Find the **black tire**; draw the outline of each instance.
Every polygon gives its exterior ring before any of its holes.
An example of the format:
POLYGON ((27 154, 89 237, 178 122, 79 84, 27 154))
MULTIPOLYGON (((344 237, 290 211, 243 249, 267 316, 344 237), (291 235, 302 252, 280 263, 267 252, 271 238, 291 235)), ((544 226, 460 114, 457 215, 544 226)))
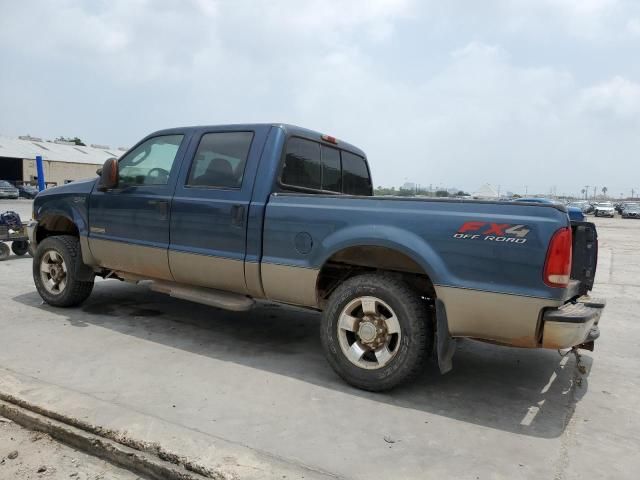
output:
POLYGON ((325 355, 332 368, 348 383, 358 388, 370 391, 383 391, 391 389, 416 377, 423 369, 432 349, 434 334, 427 307, 419 295, 400 278, 387 274, 364 274, 349 279, 337 288, 330 297, 322 316, 321 333, 321 340, 325 355), (339 321, 342 311, 356 299, 369 296, 375 297, 386 303, 393 311, 399 322, 401 335, 396 347, 397 351, 388 363, 376 369, 367 369, 352 363, 343 351, 340 342, 339 321))
POLYGON ((64 235, 48 237, 38 244, 33 260, 33 278, 38 292, 44 301, 53 306, 60 307, 69 307, 78 305, 88 298, 93 288, 94 282, 79 280, 78 272, 83 268, 79 242, 76 237, 64 235), (41 272, 41 263, 44 255, 53 250, 62 257, 66 265, 66 285, 62 291, 56 294, 51 292, 45 287, 41 272))
POLYGON ((9 246, 4 243, 0 241, 0 261, 6 260, 10 255, 10 250, 9 246))
POLYGON ((28 252, 29 248, 29 242, 25 240, 19 240, 17 241, 13 241, 11 247, 11 249, 15 255, 22 256, 26 254, 28 252))

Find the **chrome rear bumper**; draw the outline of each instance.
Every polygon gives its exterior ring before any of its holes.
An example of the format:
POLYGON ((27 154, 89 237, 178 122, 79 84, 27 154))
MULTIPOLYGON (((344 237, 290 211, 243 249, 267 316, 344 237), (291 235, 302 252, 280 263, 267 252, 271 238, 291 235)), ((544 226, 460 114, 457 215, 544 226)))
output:
POLYGON ((586 296, 580 298, 574 303, 568 303, 556 309, 547 310, 543 316, 543 327, 542 348, 561 349, 569 348, 593 341, 600 336, 598 325, 601 314, 606 304, 605 301, 586 296))

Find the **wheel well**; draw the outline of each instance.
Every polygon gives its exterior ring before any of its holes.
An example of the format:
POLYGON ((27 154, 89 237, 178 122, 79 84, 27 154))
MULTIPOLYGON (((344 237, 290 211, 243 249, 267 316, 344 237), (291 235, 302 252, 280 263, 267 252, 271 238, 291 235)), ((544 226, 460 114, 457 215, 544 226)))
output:
POLYGON ((51 215, 45 217, 39 221, 35 237, 37 243, 39 243, 47 237, 55 235, 69 235, 79 237, 79 232, 77 226, 69 219, 61 215, 51 215))
POLYGON ((407 255, 387 247, 371 246, 354 246, 341 250, 330 257, 321 268, 317 281, 317 297, 321 305, 339 284, 356 275, 367 272, 391 272, 399 276, 424 297, 432 302, 436 299, 435 291, 432 281, 422 267, 407 255))

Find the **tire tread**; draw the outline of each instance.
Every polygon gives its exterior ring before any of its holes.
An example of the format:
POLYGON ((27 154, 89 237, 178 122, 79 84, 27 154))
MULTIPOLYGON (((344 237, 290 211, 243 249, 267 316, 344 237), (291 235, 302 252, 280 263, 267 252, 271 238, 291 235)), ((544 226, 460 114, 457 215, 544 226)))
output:
POLYGON ((77 262, 82 262, 82 258, 80 250, 80 246, 78 238, 70 235, 61 235, 48 237, 39 244, 33 262, 33 269, 34 281, 39 294, 45 301, 51 305, 59 307, 69 307, 78 305, 88 298, 92 291, 94 285, 94 281, 81 281, 74 278, 77 265, 77 262), (39 252, 43 244, 46 249, 47 244, 56 242, 60 242, 68 254, 71 258, 71 264, 67 266, 68 278, 67 289, 63 294, 58 297, 50 295, 41 284, 39 271, 41 254, 39 252), (71 272, 71 278, 69 278, 71 272))
POLYGON ((415 379, 422 372, 431 352, 433 341, 433 332, 429 318, 429 312, 419 294, 406 283, 401 277, 386 273, 369 273, 356 276, 347 280, 334 291, 323 314, 321 338, 327 359, 334 370, 347 382, 356 387, 370 391, 385 391, 415 379), (350 362, 346 359, 337 359, 332 352, 326 337, 332 321, 330 315, 340 315, 336 310, 355 291, 372 288, 382 289, 393 295, 402 303, 409 313, 407 320, 410 324, 410 330, 412 334, 409 340, 411 348, 410 358, 388 377, 382 379, 376 378, 367 379, 363 378, 354 378, 340 363, 345 362, 350 362))

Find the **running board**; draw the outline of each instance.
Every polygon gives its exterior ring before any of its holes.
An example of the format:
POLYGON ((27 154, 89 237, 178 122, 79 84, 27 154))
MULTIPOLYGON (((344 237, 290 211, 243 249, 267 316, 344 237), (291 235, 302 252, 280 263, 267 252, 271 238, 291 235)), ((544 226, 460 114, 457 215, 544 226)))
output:
POLYGON ((195 287, 183 284, 165 281, 157 281, 155 280, 151 282, 150 289, 157 292, 167 294, 172 297, 207 305, 227 310, 238 311, 246 311, 251 309, 255 303, 253 299, 243 295, 212 289, 201 287, 195 287))

